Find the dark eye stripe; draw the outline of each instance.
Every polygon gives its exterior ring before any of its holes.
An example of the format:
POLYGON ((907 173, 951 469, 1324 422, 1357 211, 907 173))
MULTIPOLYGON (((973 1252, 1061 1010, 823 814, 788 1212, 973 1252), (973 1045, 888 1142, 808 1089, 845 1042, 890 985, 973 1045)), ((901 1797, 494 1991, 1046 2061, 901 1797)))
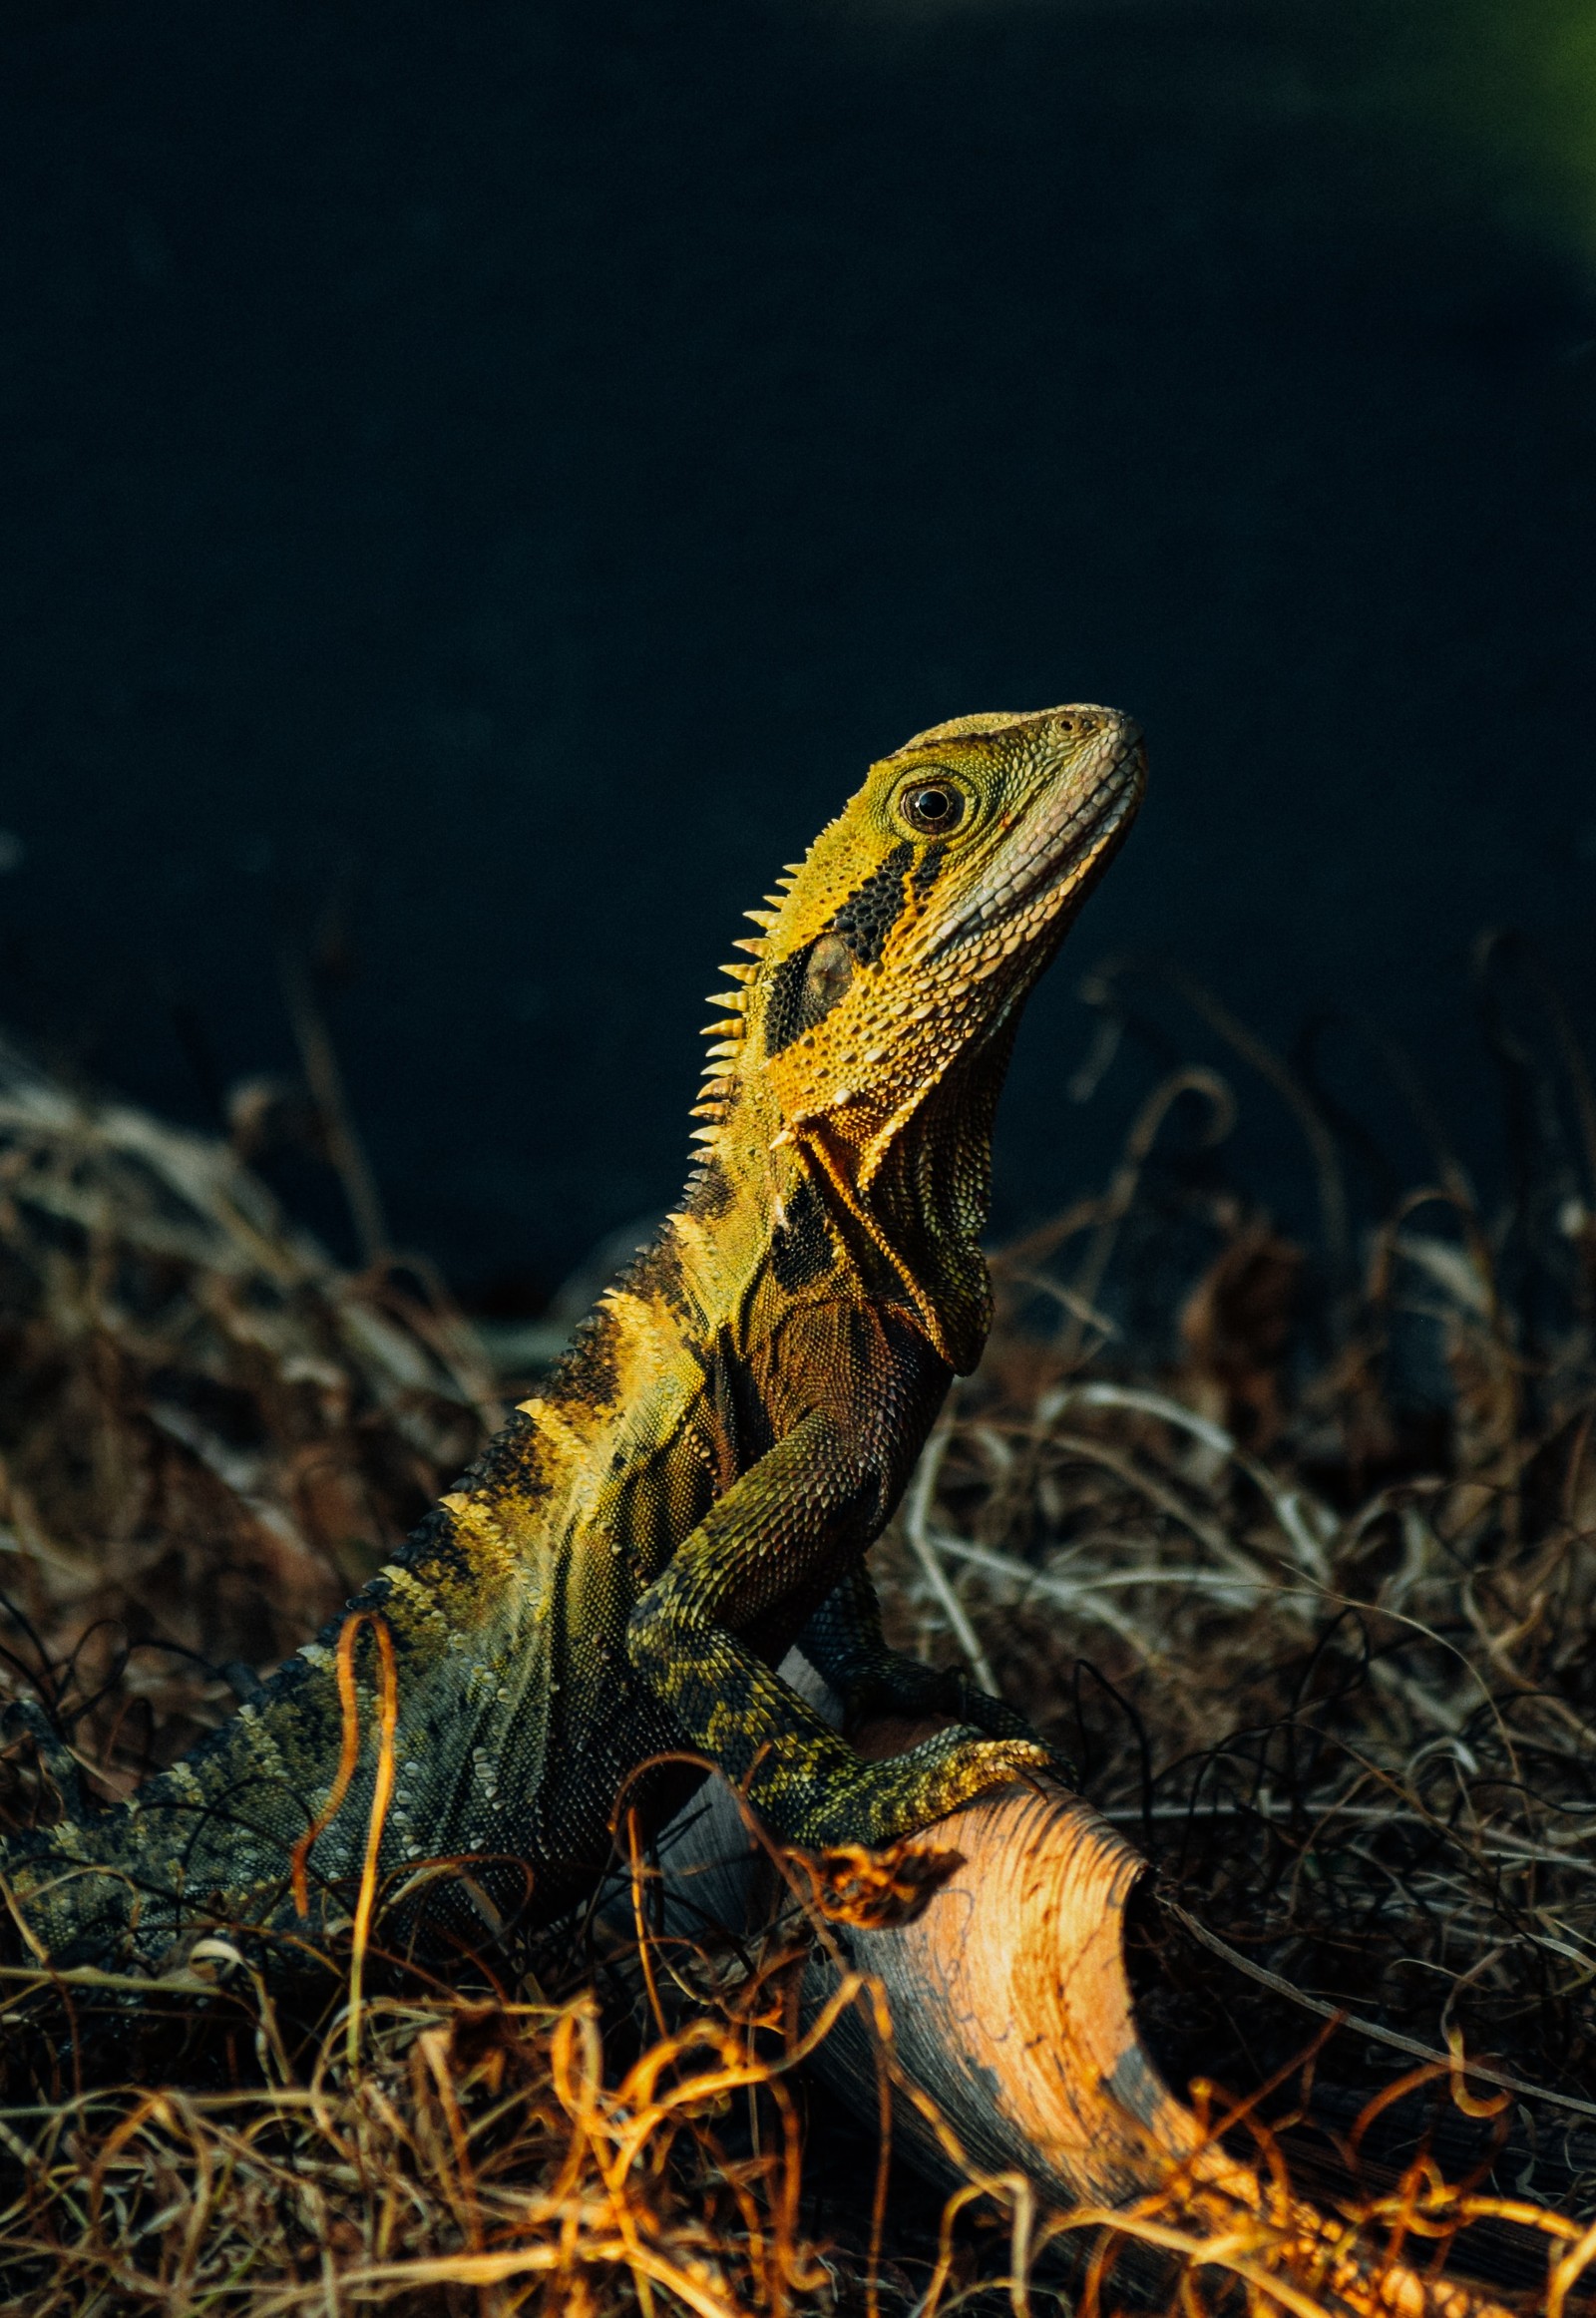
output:
POLYGON ((781 961, 774 969, 765 1022, 765 1049, 767 1055, 775 1055, 793 1042, 803 1031, 803 992, 813 944, 808 944, 781 961))
POLYGON ((767 1055, 777 1053, 808 1029, 814 1027, 846 993, 855 971, 855 960, 843 937, 829 932, 783 961, 776 970, 766 1018, 765 1042, 767 1055))
POLYGON ((939 843, 934 843, 929 847, 916 867, 911 881, 917 902, 923 902, 937 878, 946 858, 946 847, 939 843))
POLYGON ((858 966, 878 965, 890 931, 906 905, 906 874, 914 861, 914 848, 906 842, 894 848, 882 865, 837 910, 824 934, 780 962, 774 970, 766 1015, 765 1050, 774 1056, 817 1022, 842 994, 847 982, 831 973, 812 984, 809 970, 815 952, 832 937, 839 938, 858 966))
POLYGON ((905 876, 913 860, 913 848, 907 843, 896 846, 879 869, 856 890, 834 915, 828 930, 843 936, 859 965, 872 966, 879 963, 887 937, 905 907, 905 876))

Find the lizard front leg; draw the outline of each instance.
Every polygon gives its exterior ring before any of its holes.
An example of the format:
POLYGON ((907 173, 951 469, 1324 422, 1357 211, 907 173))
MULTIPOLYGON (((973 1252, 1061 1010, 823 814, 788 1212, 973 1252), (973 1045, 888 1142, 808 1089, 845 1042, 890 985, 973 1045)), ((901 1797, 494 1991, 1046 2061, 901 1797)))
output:
POLYGON ((875 1484, 856 1468, 842 1424, 824 1410, 803 1418, 719 1498, 630 1614, 627 1642, 632 1663, 656 1697, 672 1711, 686 1738, 741 1786, 778 1839, 807 1848, 846 1843, 882 1846, 931 1823, 992 1786, 1052 1766, 1047 1749, 1029 1736, 995 1738, 959 1726, 886 1762, 866 1763, 740 1638, 739 1631, 804 1589, 848 1552, 875 1484))
MULTIPOLYGON (((850 1727, 877 1710, 910 1717, 945 1712, 992 1738, 1026 1739, 1040 1744, 1030 1724, 1003 1701, 984 1691, 962 1668, 938 1668, 889 1648, 883 1635, 878 1596, 863 1560, 845 1575, 801 1631, 797 1647, 842 1700, 850 1727)), ((1071 1767, 1054 1755, 1054 1767, 1072 1777, 1071 1767)))

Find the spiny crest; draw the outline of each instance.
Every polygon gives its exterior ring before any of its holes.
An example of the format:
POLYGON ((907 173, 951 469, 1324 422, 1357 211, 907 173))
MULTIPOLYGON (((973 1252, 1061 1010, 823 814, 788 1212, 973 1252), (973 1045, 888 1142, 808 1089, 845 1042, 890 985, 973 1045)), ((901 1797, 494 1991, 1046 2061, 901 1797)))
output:
MULTIPOLYGON (((728 1114, 738 1066, 745 1045, 751 984, 756 980, 759 966, 733 960, 719 968, 732 986, 711 992, 706 1001, 712 1012, 700 1035, 715 1042, 707 1048, 705 1074, 689 1116, 704 1123, 689 1131, 695 1164, 691 1180, 702 1181, 707 1160, 728 1114)), ((803 860, 785 864, 761 907, 743 912, 759 933, 734 941, 733 948, 761 962, 770 948, 768 939, 813 853, 813 846, 803 860)))
POLYGON ((733 963, 720 967, 734 986, 710 993, 706 1003, 714 1010, 701 1035, 714 1041, 706 1051, 706 1071, 690 1116, 706 1123, 691 1131, 690 1142, 706 1148, 694 1156, 704 1157, 728 1111, 730 1094, 745 1036, 748 989, 740 985, 752 981, 756 969, 733 963))

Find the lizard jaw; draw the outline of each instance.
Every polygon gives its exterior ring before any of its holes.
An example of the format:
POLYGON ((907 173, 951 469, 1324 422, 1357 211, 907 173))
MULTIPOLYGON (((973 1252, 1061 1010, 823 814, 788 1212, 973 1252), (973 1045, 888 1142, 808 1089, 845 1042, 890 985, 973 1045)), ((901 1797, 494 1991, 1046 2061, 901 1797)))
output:
POLYGON ((1145 760, 1139 728, 1128 718, 1115 716, 1089 768, 1031 810, 1010 837, 1001 878, 978 891, 941 932, 929 959, 938 964, 965 949, 1008 948, 1010 936, 1033 936, 1102 865, 1135 815, 1145 782, 1145 760))

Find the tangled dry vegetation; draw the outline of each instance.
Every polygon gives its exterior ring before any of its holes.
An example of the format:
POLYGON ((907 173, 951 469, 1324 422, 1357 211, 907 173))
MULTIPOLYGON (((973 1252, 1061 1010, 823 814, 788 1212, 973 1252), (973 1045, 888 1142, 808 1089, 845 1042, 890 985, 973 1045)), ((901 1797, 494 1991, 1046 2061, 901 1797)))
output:
MULTIPOLYGON (((1000 1320, 987 1363, 957 1394, 879 1559, 897 1638, 938 1658, 966 1656, 1080 1761, 1085 1790, 1155 1863, 1134 1957, 1144 2037, 1172 2082, 1257 2094, 1232 2137, 1328 2209, 1361 2215, 1415 2267, 1448 2254, 1522 2309, 1574 2312, 1596 2284, 1596 1099, 1556 997, 1500 949, 1481 956, 1488 1029, 1508 1085, 1507 1195, 1483 1199, 1432 1126, 1428 1177, 1403 1197, 1372 1199, 1336 1107, 1196 990, 1153 992, 1126 971, 1093 977, 1106 1054, 1180 997, 1211 1054, 1150 1083, 1110 1183, 997 1258, 1000 1320), (1301 1130, 1320 1223, 1291 1237, 1236 1193, 1223 1156, 1240 1089, 1263 1090, 1301 1130)), ((825 1932, 798 1901, 760 1944, 651 1957, 648 1940, 596 1920, 455 1987, 374 1979, 356 2018, 336 1975, 319 2010, 282 2014, 219 1938, 162 1992, 6 1978, 0 2271, 9 2306, 44 2313, 442 2311, 920 2313, 1053 2306, 1058 2244, 1105 2243, 1096 2217, 1035 2212, 1021 2182, 974 2180, 953 2207, 880 2164, 876 2117, 846 2118, 804 2081, 802 2052, 829 2029, 798 2003, 805 1949, 825 1932)), ((376 1564, 474 1448, 512 1387, 424 1268, 381 1261, 352 1276, 291 1228, 230 1147, 73 1093, 9 1053, 0 1062, 0 1669, 11 1696, 37 1698, 106 1794, 123 1792, 219 1719, 376 1564)), ((1121 2223, 1185 2264, 1164 2300, 1195 2312, 1253 2274, 1247 2245, 1204 2243, 1174 2184, 1121 2223)), ((12 1809, 50 1808, 27 1734, 11 1739, 12 1809)))

